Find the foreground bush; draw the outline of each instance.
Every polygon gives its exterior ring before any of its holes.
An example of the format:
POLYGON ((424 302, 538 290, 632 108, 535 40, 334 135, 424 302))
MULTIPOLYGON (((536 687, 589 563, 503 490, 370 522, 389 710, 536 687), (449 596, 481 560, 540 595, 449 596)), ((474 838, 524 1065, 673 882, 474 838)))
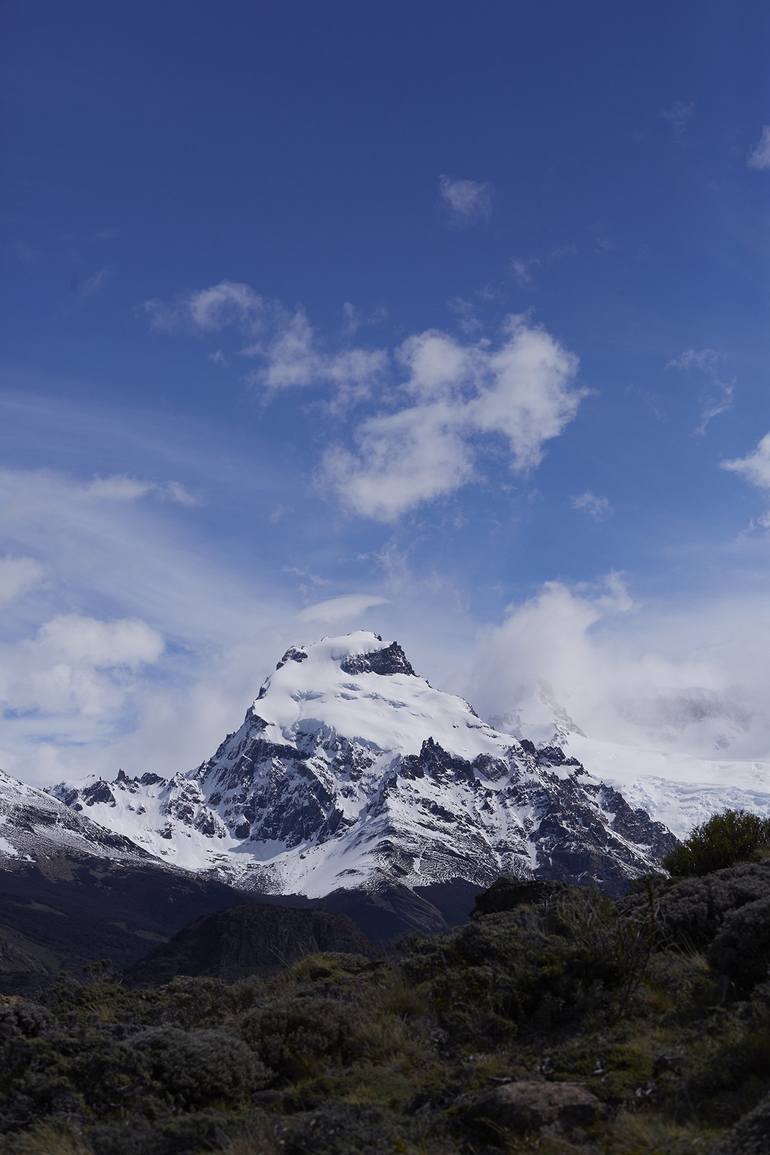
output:
POLYGON ((229 983, 210 978, 180 979, 156 988, 133 989, 103 973, 79 984, 70 980, 32 1000, 0 996, 0 1155, 529 1155, 709 1155, 743 1117, 725 1152, 742 1155, 744 1136, 761 1144, 768 1112, 755 1108, 770 1092, 770 861, 742 864, 715 874, 650 885, 614 902, 579 887, 499 887, 466 926, 444 936, 410 940, 378 958, 328 954, 308 958, 272 978, 229 983))
POLYGON ((756 861, 770 844, 770 821, 759 816, 742 810, 727 810, 694 828, 690 836, 666 857, 663 864, 670 874, 676 877, 700 876, 745 861, 756 861))

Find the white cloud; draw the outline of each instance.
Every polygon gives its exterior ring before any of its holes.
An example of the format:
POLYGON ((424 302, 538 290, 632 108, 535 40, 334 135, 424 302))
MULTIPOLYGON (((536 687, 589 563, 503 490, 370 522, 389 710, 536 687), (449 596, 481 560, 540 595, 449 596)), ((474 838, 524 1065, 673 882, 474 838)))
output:
POLYGON ((363 614, 370 609, 387 604, 388 599, 377 595, 355 594, 346 594, 318 602, 307 607, 298 614, 298 620, 302 622, 337 623, 358 619, 363 614))
POLYGON ((365 419, 354 432, 355 450, 336 447, 326 454, 322 476, 348 507, 366 516, 389 521, 421 503, 454 491, 473 479, 479 433, 507 439, 512 470, 521 474, 536 467, 542 458, 545 442, 559 435, 574 417, 585 392, 572 388, 578 360, 543 329, 528 325, 521 317, 509 317, 497 347, 485 341, 464 345, 445 333, 433 330, 406 339, 396 357, 408 374, 401 390, 416 402, 393 413, 382 413, 365 419))
MULTIPOLYGON (((294 611, 282 583, 270 586, 238 568, 229 556, 202 549, 187 521, 180 523, 170 502, 96 499, 81 482, 54 472, 0 470, 0 539, 13 544, 16 555, 41 559, 46 581, 28 587, 21 612, 0 616, 0 718, 0 766, 33 781, 51 781, 96 770, 113 772, 119 765, 170 772, 201 760, 231 726, 276 658, 297 635, 294 611)), ((0 563, 0 589, 37 577, 38 569, 8 570, 0 563)))
POLYGON ((489 183, 451 177, 444 174, 439 177, 439 192, 444 202, 456 218, 468 220, 476 220, 490 217, 492 209, 492 188, 489 183))
POLYGON ((594 495, 590 490, 570 497, 570 504, 573 509, 583 512, 595 520, 603 520, 610 516, 612 508, 607 497, 594 495))
POLYGON ((770 169, 770 125, 765 125, 762 128, 759 140, 749 155, 747 163, 750 168, 760 171, 765 171, 770 169))
POLYGON ((666 364, 666 369, 675 369, 698 372, 709 382, 709 391, 702 397, 700 415, 694 429, 696 435, 703 436, 712 420, 731 409, 734 402, 735 379, 722 378, 720 369, 722 357, 718 351, 712 348, 692 349, 686 350, 666 364))
POLYGON ((743 458, 722 461, 721 465, 723 469, 737 473, 751 484, 760 489, 770 491, 770 433, 767 433, 759 442, 754 451, 743 458))
POLYGON ((484 717, 504 718, 540 741, 552 737, 554 722, 567 721, 592 739, 650 750, 651 764, 659 751, 677 751, 685 756, 749 758, 766 757, 770 749, 770 685, 765 634, 757 625, 768 621, 770 602, 764 595, 694 598, 691 591, 683 602, 658 606, 635 604, 617 574, 601 585, 571 587, 559 582, 546 583, 533 598, 510 607, 503 623, 482 633, 469 693, 484 717))
POLYGON ((397 360, 407 370, 408 376, 404 388, 416 397, 426 401, 455 395, 465 387, 474 373, 480 368, 477 347, 470 345, 464 346, 451 336, 439 330, 430 330, 407 338, 397 352, 397 360))
POLYGON ((37 585, 41 582, 44 574, 44 568, 37 560, 27 557, 19 557, 5 556, 0 558, 0 607, 9 603, 37 585))
POLYGON ((346 506, 362 515, 385 521, 392 521, 408 510, 420 504, 453 491, 470 481, 473 475, 473 455, 458 426, 456 408, 444 402, 414 406, 394 414, 372 417, 364 421, 356 430, 356 451, 352 452, 338 447, 331 450, 325 456, 322 474, 324 481, 333 488, 346 506))
POLYGON ((512 470, 525 473, 539 465, 543 455, 545 442, 560 435, 575 416, 586 391, 571 387, 578 370, 578 358, 557 342, 545 329, 531 326, 518 317, 510 317, 506 325, 505 339, 499 348, 487 350, 488 379, 468 408, 474 427, 488 433, 502 433, 509 441, 512 470))
POLYGON ((270 391, 291 387, 328 383, 335 385, 341 398, 350 399, 367 395, 386 367, 388 358, 385 351, 360 348, 349 348, 330 354, 319 350, 315 331, 303 311, 299 310, 282 318, 267 343, 254 345, 243 352, 262 360, 262 367, 252 376, 252 380, 263 385, 270 391))
POLYGON ((86 718, 97 718, 100 731, 116 724, 128 697, 137 689, 135 676, 144 666, 156 663, 164 650, 164 641, 159 633, 137 619, 102 621, 89 617, 71 614, 57 617, 42 625, 32 639, 0 646, 0 703, 17 714, 31 712, 39 716, 47 731, 68 734, 73 720, 78 730, 86 718))

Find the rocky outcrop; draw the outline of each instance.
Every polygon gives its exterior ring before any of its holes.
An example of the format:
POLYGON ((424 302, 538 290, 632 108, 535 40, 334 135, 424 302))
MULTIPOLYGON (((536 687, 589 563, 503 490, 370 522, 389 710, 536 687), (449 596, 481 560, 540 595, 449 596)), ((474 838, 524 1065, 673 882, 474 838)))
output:
POLYGON ((179 975, 209 975, 232 981, 253 974, 274 972, 309 955, 321 952, 366 953, 370 945, 349 917, 321 910, 262 904, 234 907, 201 917, 178 932, 173 938, 133 966, 126 974, 133 981, 151 984, 163 983, 179 975))
POLYGON ((535 1132, 545 1129, 563 1131, 589 1126, 603 1115, 603 1107, 600 1101, 584 1087, 575 1083, 535 1081, 528 1080, 507 1083, 477 1096, 464 1105, 464 1114, 470 1121, 515 1133, 535 1132))

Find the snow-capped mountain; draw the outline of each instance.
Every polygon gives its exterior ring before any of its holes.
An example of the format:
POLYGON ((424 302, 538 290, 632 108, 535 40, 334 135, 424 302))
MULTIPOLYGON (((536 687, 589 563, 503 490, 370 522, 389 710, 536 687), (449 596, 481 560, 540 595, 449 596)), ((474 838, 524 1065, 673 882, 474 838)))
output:
POLYGON ((68 806, 127 837, 151 854, 189 870, 210 872, 245 889, 319 897, 339 889, 369 889, 398 884, 417 889, 458 879, 483 886, 504 872, 599 881, 612 887, 653 868, 674 842, 668 831, 555 747, 537 749, 485 724, 463 699, 437 690, 416 674, 400 646, 366 630, 289 649, 260 690, 242 723, 200 767, 167 780, 153 773, 55 786, 51 792, 68 806))
POLYGON ((526 735, 545 745, 558 744, 564 752, 589 766, 593 774, 617 788, 634 808, 644 808, 653 818, 665 824, 677 837, 685 838, 694 826, 705 821, 713 814, 728 808, 747 810, 770 818, 770 761, 731 756, 729 736, 722 732, 711 757, 686 752, 663 732, 659 744, 618 742, 597 737, 556 700, 548 687, 540 685, 530 699, 509 715, 495 722, 500 728, 518 736, 526 735))

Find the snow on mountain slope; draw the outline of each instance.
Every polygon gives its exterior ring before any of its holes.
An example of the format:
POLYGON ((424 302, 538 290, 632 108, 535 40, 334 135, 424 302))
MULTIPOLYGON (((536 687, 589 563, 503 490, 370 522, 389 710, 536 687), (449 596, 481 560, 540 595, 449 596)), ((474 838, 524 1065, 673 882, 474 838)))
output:
POLYGON ((770 817, 770 762, 718 758, 706 759, 668 751, 633 747, 591 739, 584 735, 575 734, 563 737, 563 747, 590 764, 594 773, 617 787, 632 805, 643 808, 680 838, 685 837, 694 826, 705 821, 713 814, 727 808, 744 809, 770 817))
POLYGON ((15 865, 52 859, 62 855, 79 855, 117 861, 147 862, 148 856, 127 838, 109 829, 99 826, 89 817, 75 812, 47 793, 23 783, 0 771, 0 868, 6 869, 15 865))
POLYGON ((565 751, 590 767, 593 774, 616 787, 633 806, 644 808, 655 819, 663 823, 678 837, 686 837, 695 825, 704 822, 713 814, 727 808, 745 809, 770 817, 770 761, 730 757, 728 738, 723 732, 713 757, 692 754, 684 751, 672 740, 667 748, 665 732, 661 737, 659 745, 633 744, 607 740, 586 732, 545 686, 540 686, 528 701, 496 724, 515 735, 526 735, 547 745, 557 744, 565 751))
POLYGON ((188 869, 211 871, 243 888, 320 896, 339 888, 358 888, 400 883, 413 887, 459 878, 483 886, 504 871, 599 880, 614 886, 653 867, 673 841, 666 830, 626 804, 620 794, 591 777, 575 759, 566 759, 558 748, 539 750, 483 723, 465 700, 434 689, 414 672, 400 646, 365 631, 289 649, 262 687, 240 727, 197 769, 166 780, 152 774, 53 787, 55 797, 130 838, 155 855, 188 869))

